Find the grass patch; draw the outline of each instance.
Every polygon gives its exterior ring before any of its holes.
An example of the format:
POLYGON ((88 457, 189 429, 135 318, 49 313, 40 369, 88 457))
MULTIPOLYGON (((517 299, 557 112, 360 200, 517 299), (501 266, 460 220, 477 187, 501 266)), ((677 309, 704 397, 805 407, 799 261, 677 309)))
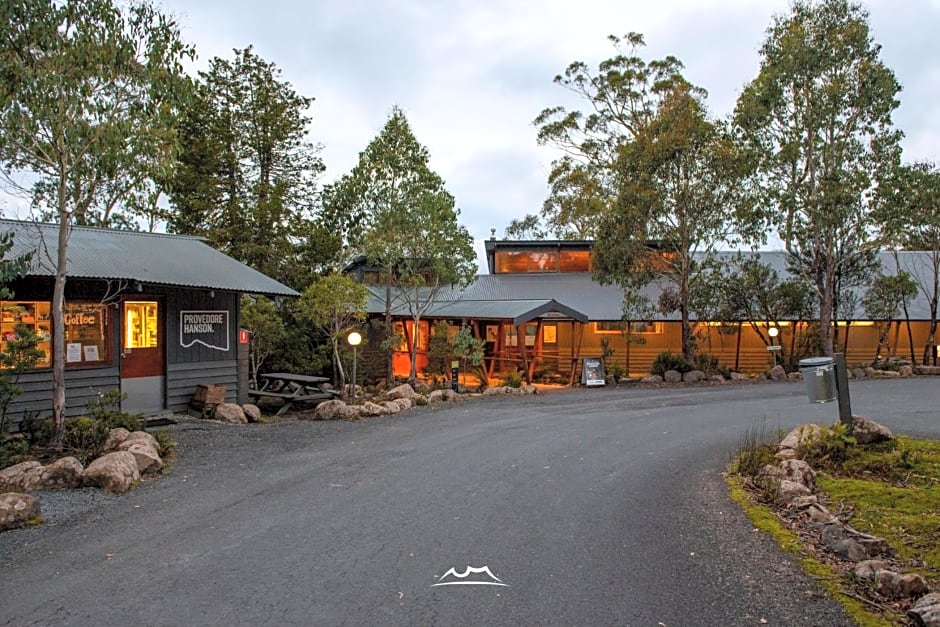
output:
MULTIPOLYGON (((820 500, 852 514, 850 524, 857 530, 885 539, 896 553, 901 567, 925 575, 932 590, 940 587, 940 441, 920 440, 902 436, 881 444, 862 446, 837 426, 824 429, 819 440, 800 449, 800 454, 817 472, 817 492, 820 500)), ((847 612, 861 625, 906 625, 904 616, 877 612, 879 604, 862 601, 851 573, 827 562, 821 553, 818 560, 809 555, 817 552, 806 550, 797 532, 779 519, 760 491, 760 484, 753 479, 769 453, 764 435, 757 429, 746 433, 730 466, 729 484, 732 499, 739 503, 758 529, 770 535, 786 551, 796 554, 802 568, 846 608, 847 612)))
POLYGON ((903 560, 921 560, 924 564, 922 572, 934 590, 940 585, 940 442, 899 437, 892 442, 872 447, 851 447, 844 463, 819 468, 818 487, 834 502, 842 502, 854 508, 852 524, 858 530, 885 538, 903 560))
POLYGON ((743 477, 733 474, 727 474, 726 479, 729 486, 731 499, 743 509, 757 529, 773 538, 781 549, 795 556, 804 573, 816 580, 823 589, 833 598, 842 604, 848 614, 862 627, 889 627, 902 624, 900 617, 894 622, 869 611, 864 603, 845 594, 843 582, 844 575, 833 566, 805 554, 803 542, 795 532, 782 524, 775 514, 767 507, 756 502, 752 497, 752 493, 745 489, 743 477))

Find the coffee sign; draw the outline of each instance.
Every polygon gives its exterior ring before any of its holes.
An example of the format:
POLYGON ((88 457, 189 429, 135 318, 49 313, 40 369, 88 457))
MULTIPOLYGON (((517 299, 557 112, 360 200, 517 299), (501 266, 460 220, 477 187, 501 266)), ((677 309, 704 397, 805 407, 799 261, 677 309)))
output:
POLYGON ((223 351, 229 351, 229 311, 180 311, 180 345, 184 348, 190 348, 196 344, 200 344, 211 349, 223 351))

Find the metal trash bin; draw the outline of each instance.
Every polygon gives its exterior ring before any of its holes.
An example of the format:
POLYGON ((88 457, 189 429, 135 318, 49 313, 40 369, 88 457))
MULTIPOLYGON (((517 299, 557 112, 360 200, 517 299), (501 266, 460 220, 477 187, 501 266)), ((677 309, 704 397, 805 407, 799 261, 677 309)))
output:
POLYGON ((835 374, 834 359, 830 357, 815 357, 800 360, 799 364, 809 401, 813 403, 821 403, 833 401, 838 397, 835 374))

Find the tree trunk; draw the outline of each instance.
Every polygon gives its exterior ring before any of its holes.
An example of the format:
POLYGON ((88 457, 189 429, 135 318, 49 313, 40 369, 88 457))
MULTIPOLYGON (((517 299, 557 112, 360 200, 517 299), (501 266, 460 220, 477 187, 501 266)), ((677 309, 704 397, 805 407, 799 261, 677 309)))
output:
POLYGON ((416 316, 412 318, 413 322, 413 326, 411 334, 410 353, 410 361, 409 382, 413 384, 417 381, 416 372, 416 365, 418 342, 420 335, 420 317, 416 316))
POLYGON ((338 338, 333 338, 332 342, 333 346, 333 353, 335 368, 336 366, 339 385, 339 389, 345 394, 346 377, 342 362, 339 348, 340 343, 338 338))
POLYGON ((386 269, 387 274, 386 283, 385 306, 385 332, 388 345, 386 352, 386 381, 390 387, 393 380, 393 349, 390 342, 391 337, 393 333, 392 314, 392 276, 393 268, 390 267, 386 269))
POLYGON ((819 319, 820 325, 819 332, 820 342, 824 355, 830 357, 834 355, 833 345, 832 322, 833 309, 832 311, 833 300, 831 290, 825 285, 821 286, 817 285, 820 298, 820 312, 819 319))
POLYGON ((67 272, 67 250, 71 220, 71 215, 67 210, 67 200, 65 192, 65 179, 61 177, 59 187, 59 221, 57 251, 57 262, 52 305, 53 349, 53 434, 49 447, 54 451, 61 451, 64 444, 64 425, 66 401, 66 385, 64 375, 65 358, 64 309, 64 296, 67 272))

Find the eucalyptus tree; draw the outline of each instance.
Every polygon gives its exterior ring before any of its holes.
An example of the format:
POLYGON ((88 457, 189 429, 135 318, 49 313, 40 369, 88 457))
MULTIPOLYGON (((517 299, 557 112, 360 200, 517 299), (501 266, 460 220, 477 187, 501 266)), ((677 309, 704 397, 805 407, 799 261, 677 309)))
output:
POLYGON ((691 360, 696 349, 692 318, 696 281, 703 280, 704 272, 717 249, 735 240, 735 207, 740 198, 742 166, 734 145, 720 125, 708 119, 703 103, 704 90, 678 82, 662 93, 653 116, 635 130, 633 137, 620 146, 616 173, 617 201, 600 217, 594 257, 594 271, 600 280, 619 284, 631 302, 652 280, 663 289, 659 302, 660 311, 665 314, 678 310, 682 324, 682 351, 691 360), (650 250, 653 241, 657 250, 650 250))
POLYGON ((338 273, 332 273, 315 280, 303 293, 297 305, 297 317, 309 321, 314 327, 325 334, 331 346, 333 366, 336 380, 341 390, 345 388, 346 376, 341 357, 341 348, 347 335, 366 319, 366 306, 369 293, 367 288, 348 276, 338 273))
POLYGON ((935 360, 938 319, 938 304, 940 300, 940 170, 934 162, 918 162, 900 166, 881 181, 879 187, 879 202, 877 217, 886 245, 894 250, 896 270, 909 272, 929 308, 929 328, 922 355, 922 363, 926 365, 935 360), (921 251, 916 255, 898 255, 898 250, 921 251))
POLYGON ((23 174, 38 180, 34 200, 50 211, 59 224, 57 243, 49 248, 55 251, 55 277, 52 302, 53 342, 53 447, 61 449, 64 430, 66 384, 64 375, 65 353, 63 305, 68 267, 68 243, 72 225, 83 222, 117 178, 171 168, 176 147, 176 112, 188 85, 181 63, 192 56, 192 49, 182 42, 177 23, 145 1, 116 4, 110 0, 8 0, 0 4, 0 140, 0 161, 9 180, 23 174))
MULTIPOLYGON (((919 287, 910 274, 902 270, 895 274, 880 274, 871 282, 862 300, 863 305, 870 319, 882 323, 877 346, 873 358, 878 360, 883 346, 887 345, 891 356, 895 353, 897 343, 897 334, 896 332, 895 349, 891 348, 889 337, 890 328, 902 311, 906 309, 909 302, 917 293, 919 287)), ((898 321, 898 333, 900 326, 900 321, 898 321)), ((910 350, 913 354, 913 343, 910 350)))
POLYGON ((746 86, 737 103, 734 118, 740 136, 752 152, 766 203, 752 217, 753 224, 774 231, 786 248, 800 263, 794 265, 814 285, 818 295, 821 349, 828 355, 833 354, 834 305, 838 297, 840 273, 878 245, 873 236, 872 195, 879 173, 891 168, 898 158, 899 133, 891 125, 900 87, 893 73, 880 59, 880 48, 870 36, 867 12, 857 3, 847 0, 795 1, 788 14, 774 17, 761 50, 761 66, 758 76, 746 86))
POLYGON ((234 59, 212 58, 207 72, 200 72, 192 99, 180 127, 182 147, 178 167, 172 182, 170 200, 174 210, 167 223, 172 232, 204 235, 213 246, 256 269, 302 289, 312 277, 296 274, 301 243, 315 231, 316 180, 324 168, 319 155, 320 147, 307 139, 311 119, 307 113, 314 99, 297 93, 274 64, 263 59, 250 48, 234 51, 234 59))
POLYGON ((429 167, 429 151, 417 141, 403 111, 395 106, 381 133, 366 146, 353 170, 324 191, 324 211, 338 232, 342 233, 351 253, 363 255, 371 263, 381 267, 385 288, 385 340, 388 379, 392 378, 392 310, 394 302, 402 302, 410 315, 413 325, 409 346, 411 358, 410 378, 416 377, 417 334, 421 320, 434 303, 441 289, 449 285, 460 289, 472 281, 477 271, 472 236, 459 224, 453 196, 447 192, 442 178, 429 167))
POLYGON ((673 57, 647 61, 638 56, 639 49, 645 45, 642 34, 630 33, 623 37, 608 36, 618 54, 601 62, 595 71, 582 61, 572 62, 562 75, 555 76, 554 83, 575 94, 584 104, 586 111, 570 110, 560 106, 546 108, 533 120, 538 129, 537 142, 559 150, 562 156, 553 162, 549 178, 550 194, 544 203, 541 214, 543 222, 556 237, 570 239, 589 239, 597 235, 598 219, 616 204, 619 195, 617 165, 620 159, 620 151, 655 114, 662 93, 685 81, 681 77, 682 62, 673 57))

